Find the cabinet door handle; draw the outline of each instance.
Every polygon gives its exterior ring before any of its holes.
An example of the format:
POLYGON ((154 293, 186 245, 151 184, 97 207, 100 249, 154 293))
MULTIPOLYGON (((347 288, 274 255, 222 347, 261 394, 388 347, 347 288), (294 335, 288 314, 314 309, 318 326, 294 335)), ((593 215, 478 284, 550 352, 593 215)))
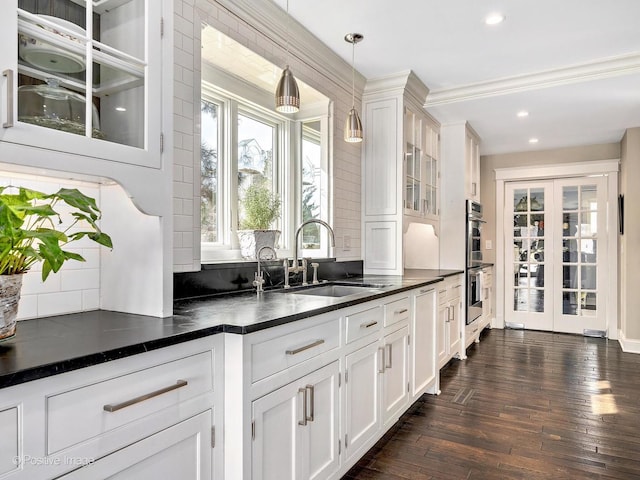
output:
POLYGON ((455 306, 451 306, 449 312, 449 321, 453 321, 455 318, 455 306))
POLYGON ((285 354, 290 355, 295 355, 304 351, 322 344, 326 342, 322 339, 319 339, 307 345, 294 349, 290 350, 286 350, 285 354))
POLYGON ((6 122, 3 123, 3 128, 9 128, 14 126, 14 121, 13 102, 14 98, 13 93, 14 87, 13 89, 14 81, 13 70, 9 69, 5 69, 2 74, 7 80, 7 88, 6 107, 7 109, 6 122))
POLYGON ((139 396, 121 403, 113 404, 107 404, 103 406, 103 410, 109 412, 114 412, 144 401, 163 394, 180 388, 188 385, 188 382, 184 380, 177 380, 177 382, 173 385, 168 386, 144 395, 139 396))
POLYGON ((360 324, 360 328, 369 328, 378 324, 378 321, 374 321, 372 322, 360 324))
POLYGON ((392 367, 392 344, 387 344, 385 347, 387 350, 386 354, 387 358, 386 357, 387 363, 386 361, 385 368, 387 369, 391 369, 392 367))
POLYGON ((307 384, 306 389, 309 395, 309 415, 305 417, 307 420, 312 422, 314 421, 315 399, 315 386, 313 385, 308 385, 307 384))
POLYGON ((449 323, 450 321, 450 316, 451 318, 450 311, 451 306, 447 306, 446 309, 446 319, 445 323, 449 323))
POLYGON ((384 359, 385 355, 385 351, 383 347, 379 347, 381 348, 378 348, 379 362, 380 367, 379 368, 378 373, 384 373, 385 369, 385 364, 384 359))
POLYGON ((403 309, 394 311, 396 312, 393 312, 398 315, 400 315, 408 312, 408 309, 406 308, 403 309))
POLYGON ((298 393, 298 394, 302 394, 302 420, 298 420, 298 425, 302 426, 306 426, 307 424, 307 389, 305 388, 299 388, 298 393))

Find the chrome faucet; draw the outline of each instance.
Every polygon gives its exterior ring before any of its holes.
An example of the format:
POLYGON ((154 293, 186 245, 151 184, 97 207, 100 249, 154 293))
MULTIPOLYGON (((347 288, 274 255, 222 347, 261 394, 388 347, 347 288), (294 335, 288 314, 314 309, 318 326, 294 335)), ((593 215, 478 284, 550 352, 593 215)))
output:
POLYGON ((301 232, 305 226, 314 223, 324 226, 330 234, 331 247, 335 247, 335 235, 331 226, 325 221, 318 219, 309 219, 301 224, 297 229, 295 233, 295 237, 293 261, 293 265, 289 266, 288 259, 285 259, 284 265, 285 271, 285 288, 288 288, 288 273, 294 273, 303 272, 302 284, 307 285, 307 260, 303 258, 301 262, 298 256, 299 238, 301 232))
POLYGON ((257 271, 254 278, 253 284, 256 288, 256 293, 259 295, 264 291, 263 286, 264 282, 263 273, 261 270, 261 254, 263 250, 267 249, 272 251, 276 260, 277 258, 277 252, 270 246, 266 245, 261 247, 258 251, 256 256, 257 258, 257 271))

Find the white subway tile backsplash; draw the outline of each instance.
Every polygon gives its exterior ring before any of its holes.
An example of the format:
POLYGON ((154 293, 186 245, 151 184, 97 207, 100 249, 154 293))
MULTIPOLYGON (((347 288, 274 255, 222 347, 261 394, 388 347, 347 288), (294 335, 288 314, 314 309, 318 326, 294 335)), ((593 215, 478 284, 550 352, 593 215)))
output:
POLYGON ((82 290, 67 292, 58 292, 38 295, 38 316, 54 315, 78 312, 82 311, 82 290))
POLYGON ((91 289, 99 289, 100 285, 100 271, 97 269, 85 269, 81 270, 62 270, 58 273, 61 277, 61 291, 69 291, 91 289))
POLYGON ((86 311, 95 310, 99 308, 100 298, 100 289, 92 289, 88 290, 82 290, 82 311, 86 311))
POLYGON ((38 315, 38 295, 29 295, 21 294, 18 310, 17 319, 20 320, 31 318, 36 318, 38 315))
POLYGON ((23 276, 23 282, 21 292, 24 295, 37 295, 47 293, 57 292, 61 290, 61 286, 60 275, 55 273, 51 273, 45 282, 42 281, 40 268, 36 269, 32 269, 23 276))

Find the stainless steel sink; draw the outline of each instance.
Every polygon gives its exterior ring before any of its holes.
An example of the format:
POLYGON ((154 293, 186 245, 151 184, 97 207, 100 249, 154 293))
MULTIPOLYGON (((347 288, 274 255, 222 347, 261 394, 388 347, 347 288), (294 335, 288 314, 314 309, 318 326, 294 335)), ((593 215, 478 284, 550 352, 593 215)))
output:
POLYGON ((384 287, 386 285, 372 284, 363 284, 359 285, 355 284, 346 285, 342 284, 326 284, 322 285, 305 287, 295 290, 285 290, 281 292, 298 295, 320 296, 327 297, 343 297, 360 294, 373 294, 378 293, 380 288, 384 287))

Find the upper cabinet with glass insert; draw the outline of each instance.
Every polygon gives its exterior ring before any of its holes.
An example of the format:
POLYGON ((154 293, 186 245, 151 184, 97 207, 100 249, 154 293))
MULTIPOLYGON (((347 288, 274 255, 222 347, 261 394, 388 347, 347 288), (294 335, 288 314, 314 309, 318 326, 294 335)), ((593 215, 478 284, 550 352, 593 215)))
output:
POLYGON ((412 216, 433 217, 438 216, 438 177, 439 135, 437 126, 423 114, 417 114, 406 106, 404 116, 404 138, 405 142, 404 159, 404 171, 405 181, 404 204, 405 213, 412 216))
POLYGON ((63 152, 156 168, 160 167, 161 140, 160 136, 161 114, 161 1, 135 0, 4 0, 0 32, 3 48, 1 55, 2 76, 0 140, 63 152))

